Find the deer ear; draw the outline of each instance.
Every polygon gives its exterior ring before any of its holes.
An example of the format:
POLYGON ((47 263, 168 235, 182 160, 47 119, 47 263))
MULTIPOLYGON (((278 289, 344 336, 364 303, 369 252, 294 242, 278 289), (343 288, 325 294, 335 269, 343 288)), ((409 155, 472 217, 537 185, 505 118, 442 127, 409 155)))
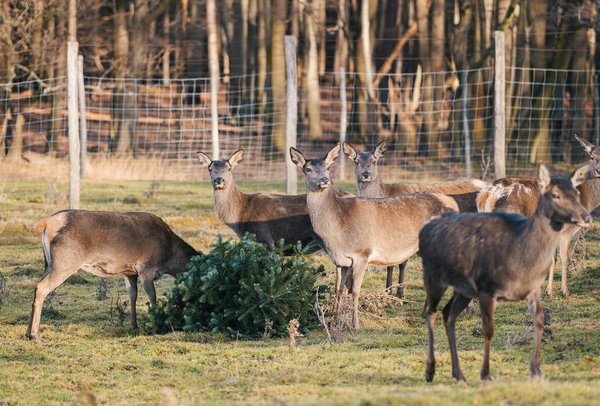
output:
POLYGON ((551 180, 550 174, 546 166, 542 164, 541 163, 538 169, 538 184, 540 188, 541 193, 544 193, 545 190, 549 184, 550 184, 551 180))
POLYGON ((306 162, 306 160, 304 156, 300 151, 293 147, 290 147, 290 158, 293 163, 298 166, 302 168, 303 168, 306 162))
POLYGON ((581 138, 576 134, 574 134, 575 139, 577 140, 584 149, 589 156, 592 157, 592 154, 596 146, 585 140, 581 138))
POLYGON ((198 150, 197 155, 200 161, 201 166, 204 167, 208 167, 212 162, 212 160, 204 153, 199 151, 198 150))
POLYGON ((352 145, 345 142, 343 142, 342 145, 344 153, 351 159, 354 160, 356 159, 357 155, 355 148, 352 145))
POLYGON ((576 187, 580 185, 589 178, 590 178, 590 173, 592 169, 593 166, 591 164, 587 164, 582 166, 575 170, 571 177, 571 181, 573 185, 573 187, 576 187))
POLYGON ((374 152, 374 156, 377 160, 378 159, 385 154, 384 153, 387 151, 387 142, 388 141, 384 140, 377 145, 375 150, 374 152))
POLYGON ((230 163, 231 169, 233 169, 239 164, 243 162, 244 155, 245 151, 244 149, 240 149, 232 154, 228 160, 229 165, 230 163))
POLYGON ((328 151, 325 157, 325 163, 327 167, 330 167, 333 163, 338 157, 341 147, 339 141, 337 144, 328 151))

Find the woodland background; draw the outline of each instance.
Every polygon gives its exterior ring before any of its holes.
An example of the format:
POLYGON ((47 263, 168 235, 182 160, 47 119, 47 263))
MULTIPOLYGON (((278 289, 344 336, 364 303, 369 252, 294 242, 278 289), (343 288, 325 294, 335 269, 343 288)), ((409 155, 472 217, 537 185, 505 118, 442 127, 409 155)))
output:
MULTIPOLYGON (((493 146, 493 84, 494 30, 505 31, 507 152, 517 169, 540 161, 569 163, 583 159, 582 151, 573 142, 573 132, 598 143, 600 139, 598 120, 598 1, 479 0, 225 0, 79 0, 77 4, 77 37, 84 62, 89 133, 88 150, 100 157, 154 158, 192 165, 196 150, 210 150, 209 93, 210 64, 216 64, 219 84, 219 129, 225 155, 240 147, 248 148, 253 161, 282 159, 285 145, 285 82, 284 35, 296 38, 299 83, 298 144, 307 150, 322 151, 340 138, 340 78, 344 76, 348 101, 347 141, 370 148, 382 138, 391 141, 395 162, 409 169, 427 163, 429 170, 464 162, 464 132, 469 131, 473 160, 487 161, 493 146), (209 56, 209 41, 214 41, 216 52, 209 56)), ((8 156, 16 134, 24 134, 14 158, 28 151, 60 158, 66 155, 65 81, 68 7, 63 0, 6 0, 0 7, 0 142, 8 156)), ((453 176, 451 169, 441 175, 453 176)))

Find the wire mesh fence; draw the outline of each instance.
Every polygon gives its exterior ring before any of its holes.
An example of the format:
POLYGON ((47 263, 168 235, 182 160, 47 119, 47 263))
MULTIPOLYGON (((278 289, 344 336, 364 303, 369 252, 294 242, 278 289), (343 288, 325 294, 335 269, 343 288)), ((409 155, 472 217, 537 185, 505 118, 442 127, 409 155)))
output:
MULTIPOLYGON (((494 95, 493 66, 473 70, 423 73, 376 75, 374 94, 369 95, 358 74, 346 74, 346 89, 341 89, 338 74, 324 74, 319 81, 318 117, 313 115, 302 74, 299 86, 297 145, 308 157, 323 153, 339 140, 342 129, 342 108, 347 112, 346 139, 360 149, 373 149, 377 142, 386 138, 390 146, 381 164, 384 178, 389 181, 445 180, 466 175, 465 139, 469 140, 474 176, 493 175, 490 165, 493 146, 494 95), (321 132, 316 138, 312 132, 311 121, 317 119, 321 132), (343 91, 348 104, 341 104, 343 91)), ((85 77, 87 136, 87 160, 85 178, 115 180, 208 180, 196 157, 196 151, 211 152, 210 84, 207 79, 170 80, 168 84, 154 80, 85 77)), ((507 175, 521 175, 540 161, 571 163, 578 151, 571 141, 574 132, 598 143, 597 100, 598 75, 588 70, 543 70, 512 67, 507 69, 507 135, 507 175)), ((6 99, 0 101, 3 108, 1 140, 3 156, 0 166, 4 178, 67 180, 67 146, 65 77, 50 80, 15 83, 6 99)), ((235 170, 237 179, 284 182, 286 152, 277 148, 272 138, 274 126, 284 124, 284 114, 277 114, 271 88, 260 94, 253 90, 259 79, 255 74, 242 77, 229 77, 221 84, 218 97, 219 140, 222 159, 241 148, 247 149, 245 163, 235 170)), ((346 178, 351 181, 352 173, 347 169, 346 178)))

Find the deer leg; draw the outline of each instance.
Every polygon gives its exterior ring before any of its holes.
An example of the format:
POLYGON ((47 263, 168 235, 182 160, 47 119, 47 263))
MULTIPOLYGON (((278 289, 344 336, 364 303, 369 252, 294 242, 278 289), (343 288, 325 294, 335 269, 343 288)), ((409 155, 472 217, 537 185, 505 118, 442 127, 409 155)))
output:
POLYGON ((455 329, 455 324, 457 316, 468 306, 471 301, 471 299, 455 291, 454 290, 452 297, 443 310, 443 318, 451 354, 452 368, 452 376, 458 381, 466 381, 460 367, 457 351, 455 329))
POLYGON ((533 318, 535 335, 530 368, 532 377, 537 377, 541 376, 540 360, 541 354, 541 349, 544 327, 544 319, 543 310, 541 302, 541 295, 538 289, 529 299, 529 308, 533 318))
POLYGON ((393 283, 393 273, 394 267, 392 266, 387 266, 386 271, 386 290, 390 295, 391 293, 391 287, 393 283))
POLYGON ((130 300, 130 309, 131 307, 130 316, 130 325, 132 330, 136 330, 138 328, 137 323, 137 310, 136 306, 137 300, 137 279, 138 279, 137 275, 129 275, 125 277, 125 282, 128 292, 130 300))
POLYGON ((358 314, 360 293, 366 270, 367 264, 365 258, 361 258, 354 261, 351 269, 352 275, 352 287, 353 309, 353 329, 356 330, 359 328, 359 319, 358 314))
POLYGON ((79 267, 75 265, 69 266, 60 266, 56 264, 56 261, 48 261, 49 264, 45 272, 44 276, 37 285, 35 291, 31 315, 26 335, 27 338, 32 339, 41 340, 40 327, 42 308, 45 300, 47 296, 67 279, 77 271, 79 267))
POLYGON ((429 286, 426 281, 425 285, 427 295, 423 312, 423 316, 426 320, 428 331, 428 355, 426 363, 426 368, 425 377, 427 382, 431 382, 433 380, 435 373, 435 363, 436 365, 434 350, 434 337, 435 319, 437 307, 446 289, 437 285, 433 286, 429 286))
POLYGON ((399 271, 399 285, 397 289, 396 295, 399 299, 404 297, 404 291, 405 273, 408 260, 398 265, 399 271))
MULTIPOLYGON (((548 274, 547 288, 547 292, 548 296, 552 297, 553 293, 553 284, 554 270, 556 259, 554 255, 553 258, 548 274)), ((563 260, 563 257, 561 254, 561 264, 563 260)), ((562 237, 560 243, 562 246, 562 237)))
POLYGON ((569 263, 569 245, 572 240, 574 235, 580 230, 579 227, 572 227, 575 229, 572 231, 570 230, 566 233, 561 236, 559 244, 559 252, 561 260, 561 289, 562 293, 565 297, 569 295, 567 284, 567 275, 569 263))
POLYGON ((143 275, 141 277, 142 286, 148 297, 150 303, 153 308, 157 304, 155 287, 154 283, 154 279, 155 278, 143 275))
POLYGON ((482 320, 482 327, 484 338, 484 352, 483 363, 481 371, 481 380, 491 380, 490 375, 489 358, 490 354, 491 342, 494 332, 494 315, 496 303, 496 299, 489 295, 483 293, 479 295, 480 308, 482 320))

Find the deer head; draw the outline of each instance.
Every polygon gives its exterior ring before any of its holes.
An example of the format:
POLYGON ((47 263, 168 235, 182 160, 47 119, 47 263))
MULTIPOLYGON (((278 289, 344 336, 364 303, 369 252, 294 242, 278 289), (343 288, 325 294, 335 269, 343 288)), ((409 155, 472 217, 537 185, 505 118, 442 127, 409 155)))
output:
POLYGON ((303 170, 307 192, 321 192, 328 189, 332 184, 330 174, 331 167, 338 157, 340 149, 340 143, 337 143, 334 147, 329 150, 323 158, 307 159, 304 156, 301 152, 293 147, 290 147, 290 155, 292 162, 303 170))
POLYGON ((202 152, 197 152, 197 155, 200 160, 202 167, 207 167, 210 175, 212 186, 214 190, 224 190, 231 184, 233 184, 233 178, 231 171, 239 164, 243 161, 245 149, 240 149, 232 154, 227 160, 211 160, 207 155, 202 152))
POLYGON ((542 195, 540 199, 540 205, 554 224, 575 224, 581 227, 588 227, 592 220, 590 215, 580 203, 579 198, 579 193, 576 188, 580 185, 587 179, 592 168, 592 164, 586 164, 576 170, 570 179, 561 177, 551 178, 547 169, 544 165, 540 165, 538 172, 538 182, 542 195))
POLYGON ((383 156, 387 149, 387 142, 383 139, 376 147, 375 152, 362 152, 358 153, 353 146, 347 143, 343 143, 343 149, 345 154, 354 161, 354 167, 356 178, 359 183, 368 183, 379 178, 377 162, 383 156))
POLYGON ((592 172, 595 177, 600 177, 600 148, 593 144, 585 140, 574 134, 576 139, 584 149, 590 158, 592 165, 593 165, 592 172))

